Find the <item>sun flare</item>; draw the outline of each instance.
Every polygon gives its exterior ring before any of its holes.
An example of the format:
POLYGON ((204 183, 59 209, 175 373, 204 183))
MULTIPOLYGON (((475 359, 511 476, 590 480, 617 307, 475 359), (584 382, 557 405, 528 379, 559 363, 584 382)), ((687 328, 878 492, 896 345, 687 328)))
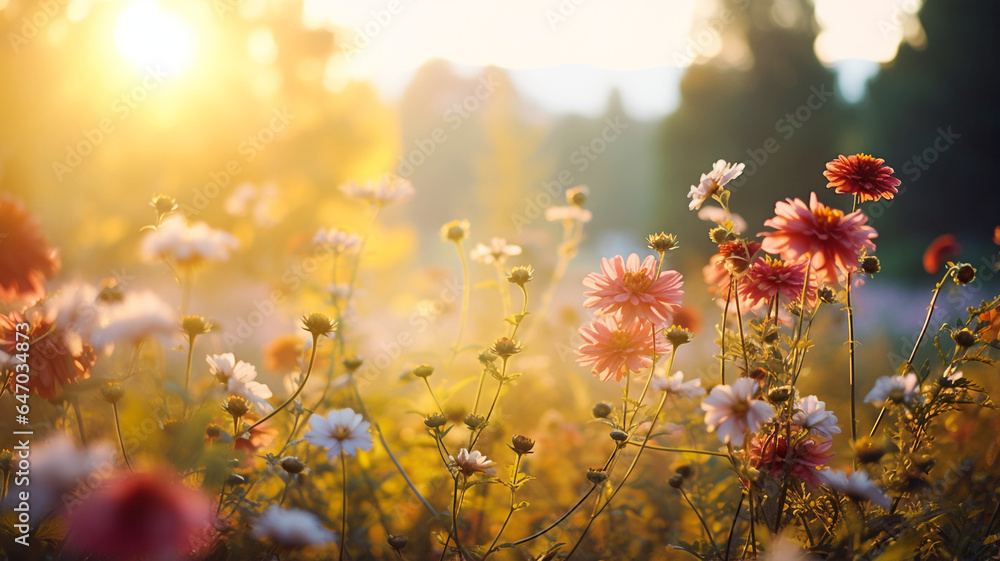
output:
POLYGON ((168 11, 155 1, 149 0, 137 0, 126 7, 120 15, 115 31, 115 45, 126 60, 137 67, 158 66, 172 73, 179 73, 189 66, 194 56, 196 43, 193 30, 186 22, 175 14, 168 11))

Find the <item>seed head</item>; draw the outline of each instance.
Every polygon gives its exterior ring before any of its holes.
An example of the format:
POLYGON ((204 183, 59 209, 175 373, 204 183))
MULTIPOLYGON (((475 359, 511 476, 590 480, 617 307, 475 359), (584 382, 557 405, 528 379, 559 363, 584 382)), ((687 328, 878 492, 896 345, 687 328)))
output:
POLYGON ((971 331, 967 327, 960 330, 952 332, 951 336, 957 345, 964 348, 970 347, 977 342, 977 335, 971 331))
POLYGON ((861 262, 861 268, 864 273, 872 276, 880 272, 881 269, 879 260, 877 256, 870 255, 864 257, 861 262))
POLYGON ((680 489, 683 485, 684 477, 679 474, 675 474, 669 479, 668 483, 672 488, 676 489, 680 489))
POLYGON ((425 379, 432 375, 434 371, 433 367, 427 364, 422 364, 413 368, 412 372, 414 376, 425 379))
POLYGON ((508 282, 522 287, 533 279, 533 268, 530 266, 516 266, 505 274, 508 282))
POLYGON ((337 322, 332 320, 324 314, 317 312, 313 312, 302 317, 303 329, 311 333, 316 338, 323 336, 327 336, 335 330, 337 326, 337 322))
POLYGON ((174 198, 163 194, 160 194, 153 197, 150 204, 156 211, 158 219, 178 208, 178 204, 174 198))
POLYGON ((693 337, 692 332, 685 328, 673 324, 669 329, 665 330, 664 334, 667 340, 676 348, 691 341, 693 337))
POLYGON ((182 323, 181 330, 187 335, 190 340, 199 335, 207 333, 214 327, 212 323, 202 316, 187 315, 182 318, 182 323))
POLYGON ((297 457, 291 456, 283 459, 280 463, 281 468, 290 475, 296 475, 300 473, 305 469, 305 464, 297 457))
POLYGON ((505 360, 521 351, 521 347, 520 343, 507 337, 501 337, 496 339, 490 349, 493 353, 505 360))
POLYGON ((529 454, 534 446, 536 442, 532 439, 522 435, 512 435, 512 448, 518 455, 529 454))
POLYGON ((232 395, 223 404, 222 406, 225 411, 234 417, 241 418, 250 410, 251 404, 243 397, 232 395))
POLYGON ((342 360, 342 363, 349 374, 356 371, 363 365, 364 361, 363 359, 354 355, 349 355, 342 360))
POLYGON ((438 428, 446 424, 447 420, 445 417, 438 413, 434 413, 424 418, 424 424, 429 428, 438 428))
POLYGON ((393 535, 388 535, 387 542, 393 550, 399 551, 405 548, 408 544, 408 540, 405 536, 393 535))
POLYGON ((447 241, 451 241, 457 243, 468 237, 470 232, 470 225, 468 220, 453 220, 443 225, 440 232, 443 239, 447 241))
POLYGON ((961 264, 955 272, 954 277, 955 282, 961 285, 965 285, 975 280, 977 272, 975 268, 968 264, 961 264))
POLYGON ((101 388, 102 397, 109 403, 114 404, 120 400, 124 392, 120 384, 112 382, 101 388))
POLYGON ((628 436, 627 433, 621 430, 615 429, 610 432, 609 436, 615 441, 619 443, 622 443, 627 440, 628 436))
POLYGON ((613 410, 613 406, 610 403, 601 401, 595 404, 592 409, 592 413, 595 418, 599 418, 601 419, 606 418, 610 415, 613 410))
POLYGON ((824 286, 818 289, 818 296, 820 300, 824 303, 829 304, 833 304, 837 302, 837 298, 836 293, 830 286, 824 286))
POLYGON ((608 476, 607 471, 592 468, 588 468, 586 476, 589 481, 594 484, 599 484, 607 480, 608 476))
POLYGON ((647 237, 648 247, 662 255, 666 252, 675 249, 679 246, 676 236, 673 234, 667 234, 662 232, 658 234, 652 234, 647 237))
POLYGON ((464 423, 470 430, 474 430, 482 425, 485 421, 485 417, 481 415, 475 414, 468 414, 464 419, 464 423))

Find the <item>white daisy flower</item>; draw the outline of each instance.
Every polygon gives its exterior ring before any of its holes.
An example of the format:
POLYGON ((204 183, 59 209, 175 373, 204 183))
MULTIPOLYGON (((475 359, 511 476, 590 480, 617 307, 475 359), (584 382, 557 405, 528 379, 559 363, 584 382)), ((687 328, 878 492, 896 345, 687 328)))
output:
POLYGON ((675 396, 681 398, 693 398, 702 396, 706 393, 705 389, 701 387, 701 379, 696 379, 688 381, 684 381, 682 372, 678 371, 671 376, 664 376, 661 370, 653 378, 651 382, 651 387, 656 391, 661 391, 665 392, 670 396, 675 396))
POLYGON ((157 336, 164 337, 176 336, 179 332, 179 322, 175 309, 167 304, 153 291, 127 291, 122 301, 104 307, 100 325, 92 331, 90 342, 97 348, 116 342, 129 342, 134 343, 157 336))
POLYGON ((449 458, 463 474, 467 477, 475 473, 483 473, 489 475, 495 475, 494 462, 490 460, 478 451, 469 452, 466 448, 461 448, 457 457, 449 455, 449 458))
POLYGON ((730 164, 720 158, 714 165, 712 171, 707 174, 702 174, 699 185, 692 185, 687 198, 693 198, 688 208, 691 210, 699 209, 703 203, 728 183, 740 175, 745 167, 743 163, 735 164, 730 164))
POLYGON ((71 355, 78 356, 83 352, 83 343, 100 323, 102 308, 98 302, 99 291, 95 286, 81 282, 75 281, 64 286, 57 292, 48 298, 45 303, 46 320, 58 326, 65 332, 65 339, 71 355))
POLYGON ((279 546, 296 549, 310 546, 326 544, 334 540, 335 534, 323 527, 318 518, 313 514, 307 511, 293 508, 283 509, 277 505, 270 505, 256 520, 253 525, 253 536, 259 539, 266 539, 279 546))
POLYGON ((304 438, 314 445, 328 449, 327 455, 330 460, 342 452, 349 455, 355 455, 358 450, 366 451, 372 449, 373 443, 371 435, 368 431, 370 424, 351 408, 330 411, 326 417, 316 414, 311 415, 309 423, 310 429, 304 434, 304 438))
POLYGON ((498 237, 493 237, 489 246, 479 243, 474 249, 470 251, 470 257, 475 261, 488 264, 496 262, 502 264, 506 261, 507 257, 519 255, 522 253, 522 247, 511 244, 507 244, 506 240, 498 237))
POLYGON ((210 373, 218 379, 220 383, 225 384, 228 395, 235 395, 241 397, 254 404, 257 409, 266 414, 273 411, 274 407, 266 400, 274 395, 268 386, 256 381, 257 372, 253 365, 242 361, 236 361, 234 353, 224 353, 220 355, 210 355, 205 358, 210 367, 210 373))
POLYGON ((549 207, 545 209, 545 219, 551 222, 560 221, 578 221, 584 223, 591 221, 592 217, 592 212, 575 205, 565 206, 549 207))
POLYGON ((384 175, 374 181, 369 180, 362 184, 351 182, 340 187, 341 191, 350 197, 380 205, 396 202, 403 202, 409 199, 414 195, 415 191, 411 183, 405 179, 388 175, 384 175))
POLYGON ((920 388, 916 374, 910 373, 905 376, 885 376, 878 379, 873 388, 866 396, 865 401, 872 403, 877 406, 883 406, 890 400, 899 401, 907 404, 919 394, 920 388))
POLYGON ((792 423, 806 429, 815 434, 831 438, 833 434, 838 434, 842 431, 837 425, 838 420, 834 413, 825 409, 825 402, 821 401, 813 394, 797 401, 795 405, 796 410, 792 417, 792 423))
POLYGON ((157 261, 165 259, 173 260, 182 265, 195 265, 203 261, 214 260, 227 260, 232 250, 239 247, 239 241, 229 233, 212 228, 203 222, 188 224, 182 215, 172 215, 163 221, 158 228, 147 233, 141 243, 141 254, 147 261, 157 261))
POLYGON ((863 471, 857 471, 848 475, 843 471, 827 468, 819 471, 818 476, 824 485, 844 494, 852 499, 860 501, 871 501, 886 509, 890 508, 892 501, 876 484, 869 479, 867 473, 863 471))
POLYGON ((702 402, 701 407, 706 413, 705 422, 710 432, 716 431, 721 441, 731 443, 737 447, 742 446, 746 432, 757 432, 762 424, 774 417, 774 411, 771 405, 763 401, 752 399, 758 389, 757 382, 749 378, 740 378, 731 385, 719 385, 714 387, 708 397, 702 402))
POLYGON ((353 253, 359 250, 361 246, 361 238, 356 234, 350 233, 334 228, 331 229, 321 228, 316 233, 312 240, 315 245, 331 249, 334 253, 353 253))

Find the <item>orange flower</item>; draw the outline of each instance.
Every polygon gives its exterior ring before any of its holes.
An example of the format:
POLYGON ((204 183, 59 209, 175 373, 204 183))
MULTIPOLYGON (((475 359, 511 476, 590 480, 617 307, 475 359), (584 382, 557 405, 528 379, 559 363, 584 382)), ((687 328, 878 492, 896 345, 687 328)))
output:
POLYGON ((45 293, 43 281, 55 273, 60 265, 55 251, 50 248, 40 232, 36 221, 27 213, 22 204, 3 195, 0 199, 0 300, 10 301, 16 298, 36 299, 42 297, 45 293))
POLYGON ((978 316, 979 321, 987 323, 981 328, 977 332, 981 341, 988 343, 997 341, 1000 334, 1000 309, 994 308, 978 316))
POLYGON ((16 324, 28 322, 31 326, 28 335, 30 350, 27 361, 32 374, 28 386, 30 390, 46 400, 56 396, 59 387, 73 383, 78 379, 87 377, 96 359, 96 355, 90 345, 84 344, 77 356, 71 352, 65 340, 65 333, 60 329, 56 328, 40 314, 36 313, 29 322, 21 313, 11 312, 8 316, 0 315, 0 351, 13 356, 17 354, 16 344, 24 339, 18 339, 16 324))
POLYGON ((891 199, 898 192, 897 187, 901 184, 900 180, 892 176, 893 168, 883 165, 885 160, 862 154, 858 154, 850 156, 842 156, 826 164, 824 175, 829 181, 827 187, 835 187, 837 193, 852 194, 858 196, 858 202, 876 201, 882 198, 891 199))
POLYGON ((670 323, 673 313, 680 308, 682 294, 682 275, 676 271, 668 270, 657 273, 657 261, 652 255, 641 261, 637 254, 632 253, 626 261, 620 254, 612 259, 602 258, 601 273, 589 273, 582 283, 589 289, 583 293, 588 297, 584 303, 584 307, 597 307, 601 313, 620 313, 625 324, 637 319, 659 326, 670 323))
POLYGON ((941 266, 950 259, 960 254, 962 250, 961 246, 952 234, 945 234, 936 238, 929 244, 924 253, 923 258, 923 264, 925 271, 932 274, 940 270, 941 266))
POLYGON ((304 342, 300 337, 293 335, 283 335, 277 337, 267 344, 264 350, 264 362, 268 370, 279 373, 286 373, 294 370, 298 367, 299 359, 302 353, 304 342))

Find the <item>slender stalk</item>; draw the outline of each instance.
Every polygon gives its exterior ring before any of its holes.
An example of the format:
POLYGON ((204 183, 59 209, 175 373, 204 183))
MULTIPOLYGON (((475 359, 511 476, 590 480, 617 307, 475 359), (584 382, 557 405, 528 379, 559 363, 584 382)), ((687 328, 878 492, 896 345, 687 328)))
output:
POLYGON ((430 385, 428 379, 424 376, 423 380, 434 402, 442 416, 445 416, 444 410, 437 398, 430 385))
POLYGON ((183 413, 185 417, 187 413, 188 403, 190 399, 190 384, 193 361, 193 347, 195 336, 193 335, 188 335, 188 341, 189 347, 186 360, 185 381, 185 392, 183 400, 183 413))
POLYGON ((498 261, 494 261, 497 274, 498 291, 499 291, 501 299, 503 314, 505 318, 511 315, 511 304, 510 293, 507 284, 502 264, 498 261))
POLYGON ((746 497, 741 491, 740 499, 737 506, 728 536, 725 552, 724 560, 729 561, 729 557, 735 528, 739 518, 739 513, 746 497))
MULTIPOLYGON (((849 371, 850 398, 851 428, 852 442, 857 442, 856 390, 855 348, 854 327, 854 319, 852 301, 852 272, 847 273, 846 303, 848 326, 849 371)), ((857 471, 857 457, 855 456, 853 460, 853 467, 857 471)))
POLYGON ((520 326, 521 321, 523 321, 524 316, 527 312, 528 297, 528 293, 526 288, 524 284, 519 285, 523 296, 521 312, 521 320, 516 323, 510 336, 511 339, 514 339, 518 330, 520 326))
POLYGON ((722 322, 720 328, 720 372, 721 384, 725 386, 725 373, 726 351, 726 346, 725 344, 727 319, 729 306, 732 298, 732 282, 730 282, 726 302, 723 309, 722 322))
POLYGON ((361 414, 371 423, 371 427, 377 435, 382 446, 400 474, 404 479, 408 486, 432 516, 436 517, 438 513, 430 503, 417 489, 390 448, 378 423, 368 412, 366 408, 359 389, 353 375, 350 375, 349 380, 355 395, 361 414))
POLYGON ((264 423, 292 403, 297 398, 304 388, 307 383, 314 366, 317 353, 319 335, 313 335, 313 339, 311 355, 307 371, 300 384, 293 394, 284 402, 270 413, 245 430, 248 432, 264 423))
POLYGON ((599 486, 595 484, 578 500, 578 502, 559 518, 547 527, 529 536, 513 542, 512 545, 520 545, 531 541, 546 534, 550 531, 555 528, 576 511, 597 488, 599 486))
MULTIPOLYGON (((933 312, 936 301, 946 281, 954 272, 953 268, 949 268, 941 279, 936 285, 933 291, 931 300, 929 304, 923 325, 912 350, 908 358, 904 364, 912 368, 914 359, 918 349, 927 331, 933 312)), ((874 435, 886 410, 886 405, 883 406, 870 432, 870 437, 874 435)))
MULTIPOLYGON (((730 457, 727 453, 722 452, 684 448, 668 447, 653 445, 645 445, 646 450, 657 451, 679 453, 688 453, 700 455, 723 457, 730 457)), ((626 445, 639 446, 642 444, 632 441, 627 441, 626 445)))
POLYGON ((123 459, 126 465, 130 471, 134 471, 133 467, 130 462, 124 443, 120 423, 119 416, 116 403, 112 403, 114 421, 123 459))
POLYGON ((470 295, 470 279, 467 258, 462 247, 460 239, 455 244, 461 264, 463 281, 461 309, 460 314, 460 323, 458 333, 453 348, 453 358, 458 352, 467 321, 470 295))
MULTIPOLYGON (((497 389, 489 409, 482 423, 477 430, 470 434, 470 440, 468 448, 470 451, 481 435, 489 420, 498 402, 504 382, 502 380, 498 382, 497 389)), ((501 378, 505 377, 508 358, 503 358, 502 360, 501 373, 500 371, 501 378)))
POLYGON ((79 432, 82 445, 85 447, 87 446, 87 440, 85 432, 79 400, 76 396, 72 398, 72 403, 79 432))
MULTIPOLYGON (((636 408, 631 418, 628 423, 629 427, 633 421, 634 422, 650 386, 655 370, 655 359, 650 366, 650 371, 645 383, 643 389, 637 402, 636 408)), ((656 356, 656 327, 651 325, 651 336, 653 340, 653 355, 656 356)), ((666 376, 670 376, 670 372, 666 372, 666 376)), ((625 420, 623 416, 623 422, 625 420)))
POLYGON ((733 278, 732 285, 733 293, 735 297, 735 302, 740 338, 741 348, 745 366, 745 371, 748 375, 750 371, 749 362, 746 346, 742 317, 742 313, 740 309, 740 300, 737 281, 733 278))
POLYGON ((715 541, 711 531, 702 515, 683 489, 683 487, 678 487, 678 490, 694 512, 699 520, 715 551, 717 556, 722 555, 719 548, 715 541))
POLYGON ((193 273, 191 269, 185 266, 183 269, 183 273, 181 281, 182 290, 181 307, 181 316, 186 315, 189 308, 191 299, 193 282, 193 273))
POLYGON ((342 529, 340 541, 339 560, 343 561, 345 553, 345 547, 347 534, 348 496, 347 471, 346 454, 341 449, 341 460, 343 487, 342 514, 342 529))
POLYGON ((511 483, 511 492, 509 509, 505 519, 501 526, 501 527, 491 544, 488 550, 487 557, 491 551, 492 552, 497 543, 510 520, 514 511, 517 481, 519 472, 520 463, 522 458, 521 454, 517 454, 515 462, 515 468, 513 476, 514 479, 511 483))

